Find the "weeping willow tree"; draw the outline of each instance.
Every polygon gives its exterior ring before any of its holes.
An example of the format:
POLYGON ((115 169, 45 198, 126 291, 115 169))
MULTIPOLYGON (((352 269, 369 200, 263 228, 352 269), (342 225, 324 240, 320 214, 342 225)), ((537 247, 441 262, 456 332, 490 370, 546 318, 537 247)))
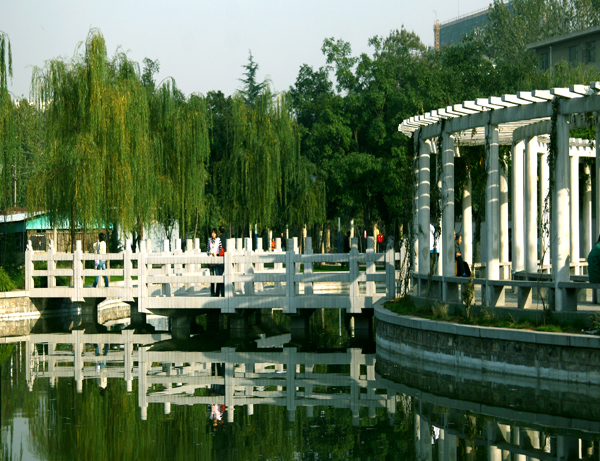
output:
POLYGON ((185 237, 190 229, 195 227, 199 217, 204 211, 205 186, 207 178, 206 167, 210 151, 208 131, 209 125, 206 102, 204 98, 198 95, 192 95, 186 100, 182 93, 178 91, 174 82, 166 82, 159 89, 152 99, 152 130, 158 155, 159 199, 160 204, 157 210, 157 218, 166 230, 172 229, 175 222, 179 223, 181 235, 185 237))
POLYGON ((8 36, 4 32, 0 31, 0 149, 1 161, 0 165, 2 189, 0 191, 0 201, 1 209, 11 205, 11 198, 13 193, 11 189, 12 182, 12 169, 15 164, 17 153, 16 130, 14 119, 14 105, 8 91, 8 78, 12 76, 12 55, 10 42, 8 36))
POLYGON ((292 113, 285 94, 276 98, 268 91, 264 91, 250 104, 241 96, 235 96, 231 101, 230 147, 220 162, 219 175, 222 179, 221 207, 225 220, 245 227, 255 223, 262 227, 270 227, 285 220, 294 216, 289 207, 296 203, 301 206, 306 205, 298 198, 306 196, 307 170, 305 161, 300 155, 300 141, 297 123, 292 113))
POLYGON ((91 30, 84 44, 80 44, 73 58, 67 61, 59 59, 49 60, 43 68, 33 69, 32 88, 36 103, 45 108, 46 122, 45 152, 30 185, 28 201, 31 210, 44 210, 53 224, 70 224, 72 243, 77 227, 98 227, 104 222, 119 222, 126 231, 138 229, 152 220, 156 205, 155 157, 152 153, 152 144, 149 132, 149 110, 146 92, 141 82, 138 66, 123 53, 117 53, 113 59, 108 58, 104 38, 98 30, 91 30))

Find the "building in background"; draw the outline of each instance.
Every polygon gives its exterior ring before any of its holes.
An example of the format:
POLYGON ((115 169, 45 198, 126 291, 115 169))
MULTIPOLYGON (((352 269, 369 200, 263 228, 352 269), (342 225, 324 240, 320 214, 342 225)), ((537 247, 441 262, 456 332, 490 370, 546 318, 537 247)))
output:
MULTIPOLYGON (((489 6, 478 10, 441 23, 437 19, 434 23, 434 45, 436 50, 439 50, 441 47, 453 44, 461 40, 466 35, 482 27, 489 22, 487 16, 489 6)), ((512 6, 508 0, 507 7, 512 10, 512 6)))
POLYGON ((580 63, 591 65, 600 71, 600 65, 596 49, 598 44, 600 44, 600 26, 595 26, 563 35, 546 39, 526 45, 526 49, 535 51, 538 55, 540 60, 540 66, 542 70, 552 69, 558 62, 565 61, 573 65, 577 65, 580 63))

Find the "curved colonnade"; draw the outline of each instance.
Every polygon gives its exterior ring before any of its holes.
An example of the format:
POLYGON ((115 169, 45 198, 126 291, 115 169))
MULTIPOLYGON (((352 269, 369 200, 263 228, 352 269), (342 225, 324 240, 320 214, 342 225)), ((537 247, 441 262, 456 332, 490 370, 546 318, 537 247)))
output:
MULTIPOLYGON (((597 145, 600 138, 600 81, 591 84, 478 99, 436 110, 402 121, 398 130, 412 138, 418 157, 416 171, 418 188, 415 198, 416 267, 415 274, 419 294, 432 288, 427 286, 430 264, 431 185, 434 180, 441 190, 441 256, 435 280, 441 283, 440 298, 446 302, 458 301, 460 283, 466 280, 455 277, 454 239, 455 209, 455 158, 460 155, 459 146, 484 145, 487 176, 485 218, 485 231, 482 235, 482 262, 486 265, 482 304, 495 306, 504 300, 504 288, 511 285, 509 271, 524 273, 526 280, 546 268, 551 275, 545 285, 554 293, 553 308, 558 311, 577 309, 577 291, 570 283, 572 274, 581 274, 580 258, 586 256, 592 244, 592 236, 600 233, 600 183, 595 188, 596 219, 592 233, 592 189, 590 180, 584 182, 581 211, 579 204, 580 189, 579 178, 580 158, 595 157, 596 183, 600 182, 600 162, 592 145, 586 141, 569 138, 569 131, 576 128, 595 127, 597 145), (508 180, 500 158, 500 145, 511 145, 512 180, 512 261, 509 262, 508 180), (550 212, 543 205, 548 192, 553 183, 550 212), (433 168, 432 155, 441 156, 441 168, 433 168), (550 233, 539 232, 544 221, 549 224, 550 233), (540 257, 538 261, 538 232, 540 236, 540 257), (549 154, 554 168, 547 167, 549 154), (435 178, 435 169, 442 173, 435 178), (579 228, 582 214, 583 229, 579 228), (538 176, 541 190, 538 195, 538 176)), ((462 198, 462 226, 465 230, 463 257, 470 266, 473 262, 471 183, 468 178, 462 198)), ((532 298, 532 282, 516 282, 519 289, 519 307, 529 307, 532 298)), ((584 164, 584 171, 590 178, 590 168, 584 164)), ((599 288, 588 283, 587 288, 599 288)))

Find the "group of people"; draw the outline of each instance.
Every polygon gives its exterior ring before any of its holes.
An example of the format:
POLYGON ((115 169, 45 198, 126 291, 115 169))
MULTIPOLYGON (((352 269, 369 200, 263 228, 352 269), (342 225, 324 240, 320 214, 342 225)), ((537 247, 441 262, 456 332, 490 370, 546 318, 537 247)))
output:
MULTIPOLYGON (((455 242, 455 255, 456 275, 460 277, 471 277, 471 271, 468 263, 463 260, 461 247, 462 241, 462 234, 454 232, 455 242)), ((432 223, 430 225, 430 253, 431 267, 433 268, 437 262, 439 254, 438 237, 437 239, 435 228, 432 223)))

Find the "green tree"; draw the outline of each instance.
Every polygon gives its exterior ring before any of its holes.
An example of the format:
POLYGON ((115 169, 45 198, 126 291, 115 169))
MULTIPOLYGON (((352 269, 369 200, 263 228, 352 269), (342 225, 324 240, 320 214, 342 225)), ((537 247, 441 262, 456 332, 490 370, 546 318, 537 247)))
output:
POLYGON ((1 154, 0 173, 2 188, 0 191, 0 208, 3 209, 12 204, 13 193, 12 189, 13 179, 13 169, 17 162, 18 142, 14 117, 14 104, 8 91, 8 79, 12 77, 12 57, 10 41, 7 34, 0 30, 0 156, 1 154))
POLYGON ((239 92, 247 104, 254 104, 262 93, 263 94, 268 88, 270 82, 268 78, 259 83, 257 80, 257 72, 259 67, 258 63, 254 62, 251 50, 249 53, 249 62, 242 67, 246 70, 243 74, 244 78, 238 79, 244 84, 243 88, 239 92))
POLYGON ((141 82, 137 65, 128 59, 124 53, 117 53, 111 61, 107 56, 104 38, 98 30, 91 30, 83 47, 69 62, 58 59, 48 61, 43 69, 35 68, 32 81, 36 105, 45 108, 46 127, 45 150, 29 188, 30 211, 45 210, 52 223, 70 223, 72 242, 77 227, 99 227, 102 223, 119 222, 127 232, 150 222, 154 214, 156 194, 153 193, 155 165, 148 128, 149 112, 146 92, 141 82))

